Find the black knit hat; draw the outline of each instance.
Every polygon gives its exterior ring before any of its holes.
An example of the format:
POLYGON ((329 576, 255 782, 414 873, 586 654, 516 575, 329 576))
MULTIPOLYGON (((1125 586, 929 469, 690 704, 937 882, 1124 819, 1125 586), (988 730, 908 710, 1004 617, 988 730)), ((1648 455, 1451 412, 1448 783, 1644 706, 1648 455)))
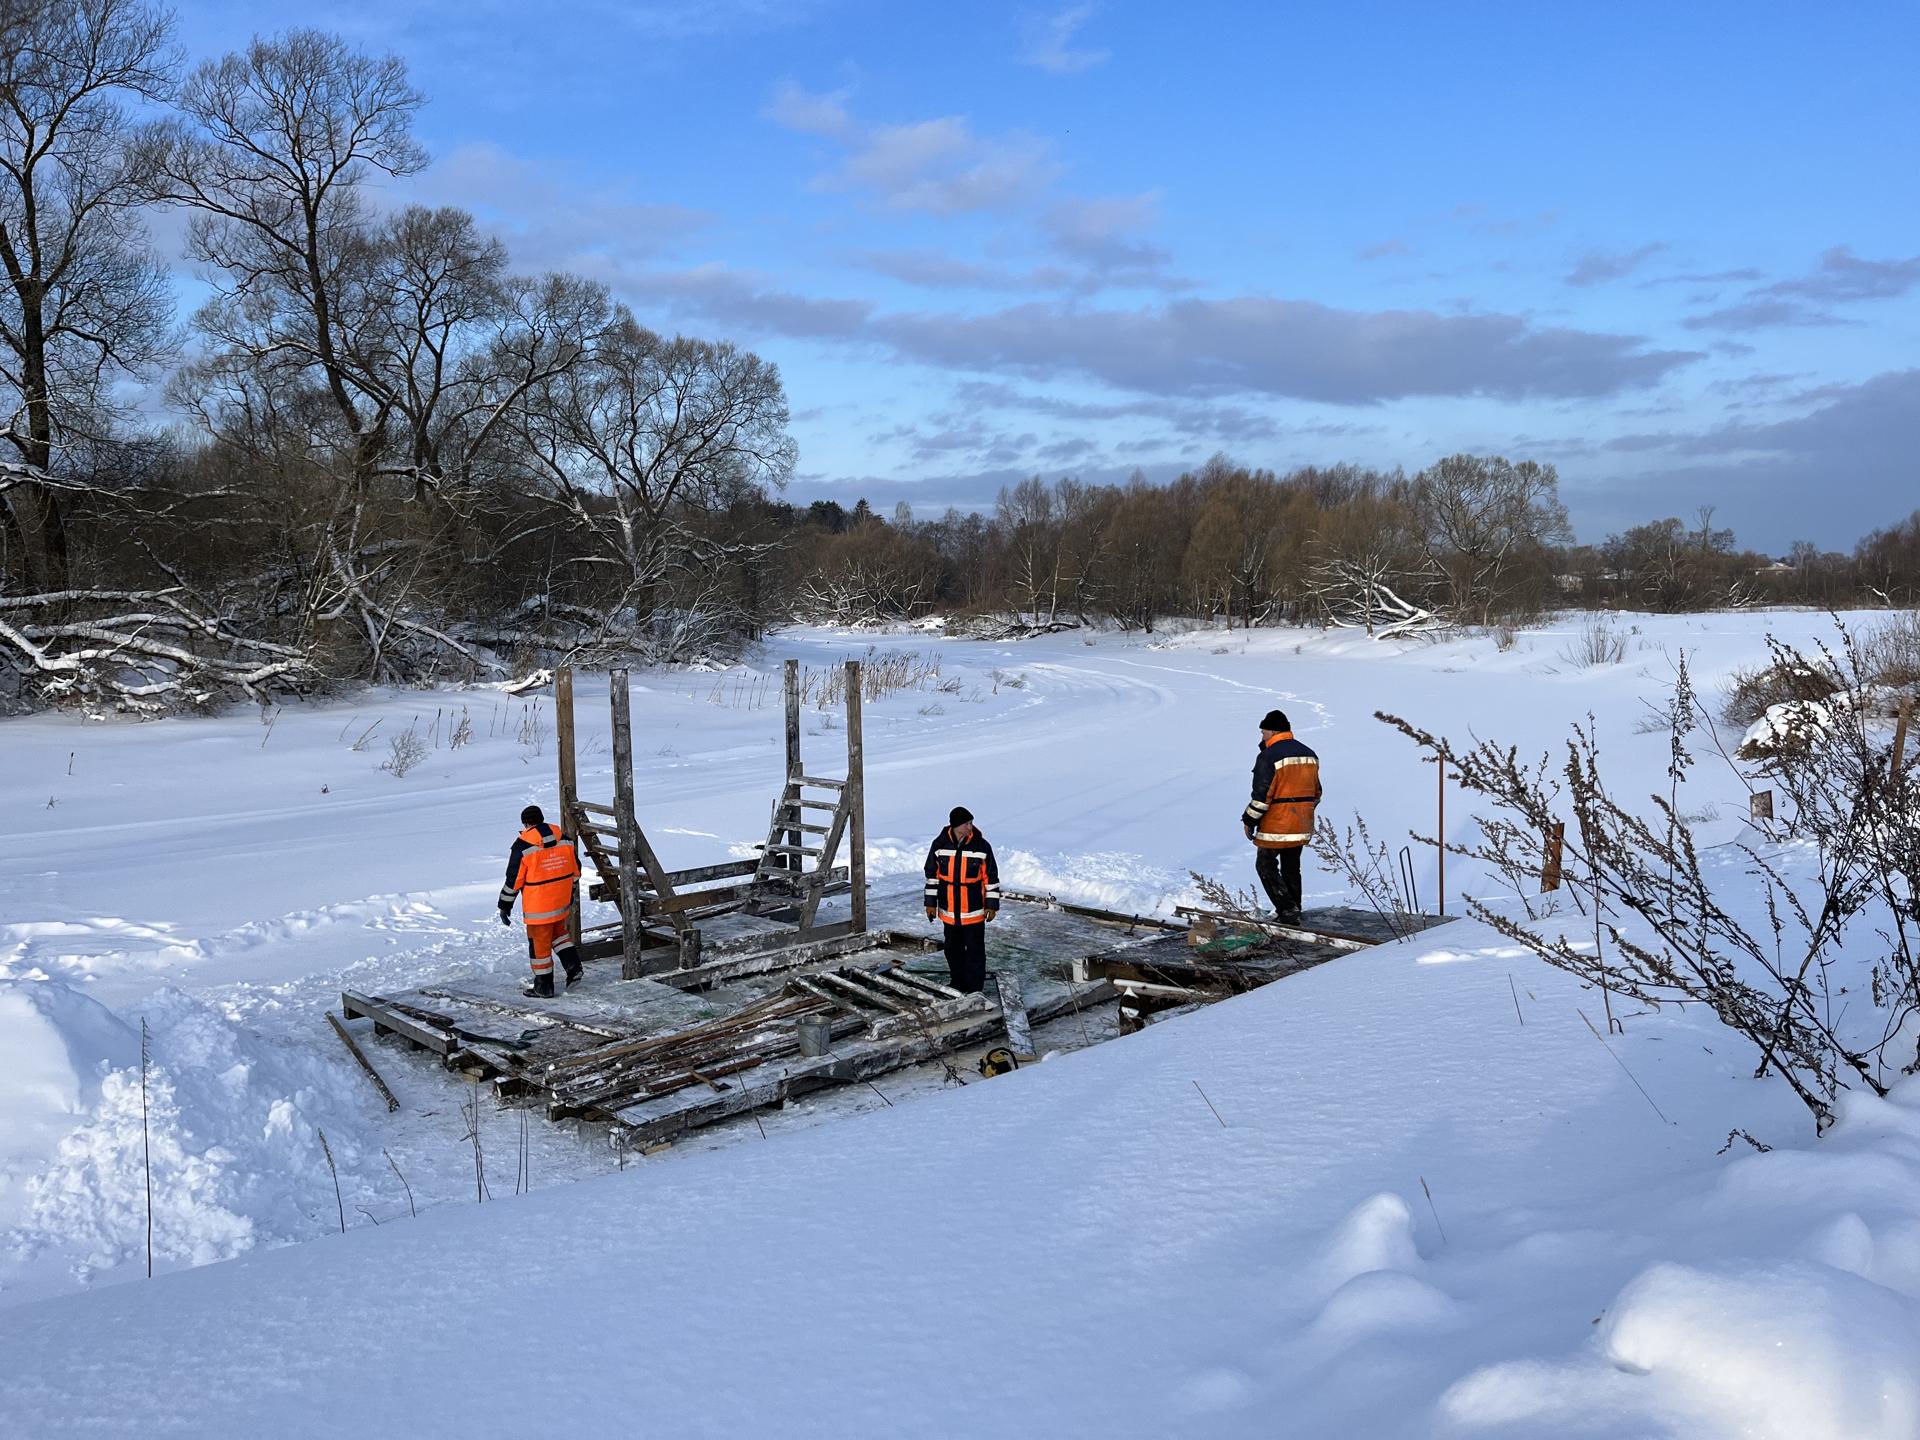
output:
POLYGON ((950 811, 949 824, 955 826, 965 823, 971 823, 974 819, 972 812, 963 806, 956 806, 950 811))
POLYGON ((538 805, 529 805, 522 811, 520 819, 523 825, 532 826, 544 823, 544 813, 538 805))
POLYGON ((1260 723, 1260 729, 1268 731, 1284 732, 1292 730, 1288 718, 1282 710, 1274 709, 1269 711, 1260 723))

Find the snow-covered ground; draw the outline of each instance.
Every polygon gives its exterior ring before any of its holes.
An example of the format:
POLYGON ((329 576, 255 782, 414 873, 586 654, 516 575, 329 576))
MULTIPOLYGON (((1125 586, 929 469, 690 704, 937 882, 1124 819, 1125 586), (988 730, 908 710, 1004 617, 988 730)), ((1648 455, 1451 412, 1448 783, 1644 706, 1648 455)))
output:
MULTIPOLYGON (((50 718, 0 722, 0 800, 21 822, 18 858, 0 878, 0 1434, 426 1433, 938 1433, 1911 1436, 1920 1420, 1920 1088, 1850 1104, 1827 1139, 1731 1035, 1694 1009, 1633 1016, 1610 1042, 1587 1026, 1598 998, 1468 922, 1329 965, 1119 1042, 830 1124, 768 1123, 765 1143, 693 1143, 621 1166, 592 1127, 529 1126, 532 1195, 512 1197, 520 1114, 485 1103, 494 1203, 478 1205, 459 1094, 442 1073, 381 1047, 404 1108, 389 1118, 320 1018, 340 991, 525 964, 492 904, 519 806, 553 796, 551 704, 480 692, 366 694, 338 704, 135 726, 50 718), (158 1268, 171 1274, 140 1284, 146 1249, 138 1061, 142 1018, 152 1035, 149 1105, 158 1268), (377 768, 413 716, 438 743, 404 779, 377 768), (340 1229, 321 1131, 338 1166, 350 1234, 340 1229), (473 741, 448 746, 463 706, 473 741)), ((952 803, 974 809, 1012 884, 1115 907, 1162 910, 1190 892, 1189 870, 1250 882, 1237 820, 1262 713, 1279 703, 1324 759, 1329 819, 1357 814, 1392 844, 1433 826, 1433 771, 1373 711, 1543 751, 1593 713, 1616 787, 1664 791, 1668 737, 1641 725, 1685 649, 1701 690, 1765 656, 1765 632, 1800 641, 1831 630, 1822 616, 1620 617, 1626 661, 1588 668, 1570 661, 1584 618, 1526 631, 1504 652, 1490 636, 1384 645, 1344 632, 1055 637, 1008 646, 891 636, 881 648, 938 653, 939 677, 867 706, 870 873, 905 878, 952 803)), ((747 671, 636 677, 637 783, 651 835, 673 865, 726 858, 762 835, 780 761, 776 669, 789 654, 817 670, 874 642, 813 630, 777 636, 747 671)), ((1682 797, 1708 844, 1738 837, 1745 792, 1703 764, 1682 797)), ((844 737, 814 714, 807 752, 831 769, 844 737)), ((605 787, 604 721, 583 731, 584 768, 605 787)), ((1342 895, 1308 860, 1309 903, 1342 895)), ((1432 905, 1433 857, 1415 847, 1416 880, 1432 905)), ((1734 892, 1743 862, 1730 846, 1717 864, 1734 892)), ((1487 883, 1450 866, 1451 895, 1487 883)), ((1449 833, 1472 824, 1454 795, 1449 833)))

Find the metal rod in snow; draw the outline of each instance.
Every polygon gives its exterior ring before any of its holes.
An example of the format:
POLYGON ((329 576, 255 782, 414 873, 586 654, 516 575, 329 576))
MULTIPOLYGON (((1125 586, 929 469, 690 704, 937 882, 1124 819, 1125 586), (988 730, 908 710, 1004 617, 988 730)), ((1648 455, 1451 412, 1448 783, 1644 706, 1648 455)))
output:
POLYGON ((1437 804, 1438 875, 1437 885, 1438 893, 1438 915, 1445 917, 1445 857, 1446 851, 1445 828, 1445 754, 1437 754, 1436 761, 1438 781, 1437 804))

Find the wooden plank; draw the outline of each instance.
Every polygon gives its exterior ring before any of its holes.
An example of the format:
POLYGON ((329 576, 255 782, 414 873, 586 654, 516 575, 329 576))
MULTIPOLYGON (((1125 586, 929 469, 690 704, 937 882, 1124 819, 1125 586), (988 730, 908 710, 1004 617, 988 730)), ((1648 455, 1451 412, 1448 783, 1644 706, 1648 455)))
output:
POLYGON ((886 993, 880 987, 865 985, 847 976, 833 972, 822 972, 813 977, 830 990, 847 994, 857 1001, 870 1006, 877 1006, 896 1015, 913 1015, 920 1007, 910 1006, 892 994, 886 993))
POLYGON ((1003 887, 1000 893, 1003 903, 1008 901, 1038 904, 1067 913, 1134 927, 1143 926, 1166 931, 1185 930, 1184 925, 1156 917, 1115 911, 1061 900, 1051 895, 1003 887))
POLYGON ((752 859, 744 859, 667 872, 667 878, 676 888, 721 879, 749 877, 755 873, 756 861, 752 859))
MULTIPOLYGON (((846 780, 807 776, 803 775, 797 777, 798 783, 804 786, 842 790, 848 786, 846 780)), ((858 662, 849 661, 849 666, 857 666, 858 662)))
POLYGON ((398 1111, 400 1103, 352 1036, 347 1030, 339 1017, 330 1010, 325 1014, 328 1022, 347 1048, 355 1061, 368 1077, 385 1101, 389 1114, 398 1111))
POLYGON ((804 856, 820 856, 823 852, 821 848, 792 844, 776 844, 758 847, 765 853, 804 856))
POLYGON ((866 840, 864 810, 864 752, 861 685, 862 671, 859 661, 848 661, 847 668, 846 725, 848 777, 846 796, 849 801, 849 867, 851 874, 851 919, 855 930, 864 931, 867 927, 866 840))
POLYGON ((507 1004, 490 997, 449 989, 423 988, 415 993, 488 1010, 531 1022, 540 1027, 558 1027, 602 1038, 616 1039, 624 1037, 625 1032, 576 1020, 551 1010, 507 1004))
POLYGON ((943 999, 957 998, 964 993, 957 989, 935 980, 930 976, 907 970, 902 966, 896 972, 901 978, 903 982, 929 992, 934 998, 943 999))
POLYGON ((613 813, 618 830, 622 862, 616 898, 623 922, 623 978, 638 978, 638 953, 642 944, 640 929, 640 900, 631 861, 636 857, 632 744, 629 673, 619 668, 610 675, 610 696, 613 762, 616 795, 613 813))
MULTIPOLYGON (((570 666, 560 666, 555 673, 555 706, 559 801, 559 826, 570 834, 575 834, 577 790, 573 673, 570 666)), ((568 920, 569 940, 577 946, 581 938, 581 907, 577 883, 568 920)))
POLYGON ((789 948, 800 944, 832 939, 857 933, 847 920, 795 930, 784 929, 743 937, 722 937, 707 948, 716 957, 755 954, 763 951, 789 948))
POLYGON ((1177 906, 1174 913, 1179 916, 1256 929, 1266 933, 1354 950, 1370 948, 1382 942, 1360 936, 1261 919, 1209 911, 1195 907, 1177 906))
POLYGON ((1009 1047, 1018 1059, 1025 1061, 1034 1056, 1030 1022, 1026 1011, 1020 975, 1010 970, 1000 970, 995 973, 1002 1016, 1006 1027, 1009 1047))
MULTIPOLYGON (((783 794, 798 800, 798 778, 802 773, 800 708, 797 659, 789 659, 785 662, 783 684, 785 756, 785 786, 783 794)), ((800 837, 790 830, 786 835, 789 841, 797 842, 800 837)), ((796 817, 801 813, 796 803, 793 810, 796 817)), ((802 867, 791 865, 784 867, 796 871, 802 867)))
MULTIPOLYGON (((642 913, 646 915, 674 915, 707 907, 731 908, 749 898, 753 894, 754 886, 750 883, 688 891, 663 899, 647 899, 642 901, 642 913)), ((720 913, 720 909, 714 909, 711 913, 720 913)))
POLYGON ((854 1003, 830 990, 815 977, 800 975, 791 978, 788 982, 789 991, 796 990, 828 1003, 841 1010, 850 1010, 857 1014, 863 1013, 854 1003))
POLYGON ((801 808, 833 811, 839 809, 839 802, 809 799, 804 799, 798 802, 801 808))
POLYGON ((850 933, 841 936, 824 938, 752 954, 714 959, 692 968, 654 973, 649 979, 689 992, 704 990, 730 981, 802 966, 881 945, 882 938, 850 933))
POLYGON ((576 800, 576 804, 581 810, 606 816, 617 820, 619 812, 615 807, 583 800, 576 800))
POLYGON ((456 1050, 456 1038, 450 1030, 427 1024, 394 1008, 391 1003, 344 990, 341 997, 343 1011, 348 1017, 361 1016, 371 1019, 384 1028, 397 1032, 414 1043, 444 1057, 456 1050))

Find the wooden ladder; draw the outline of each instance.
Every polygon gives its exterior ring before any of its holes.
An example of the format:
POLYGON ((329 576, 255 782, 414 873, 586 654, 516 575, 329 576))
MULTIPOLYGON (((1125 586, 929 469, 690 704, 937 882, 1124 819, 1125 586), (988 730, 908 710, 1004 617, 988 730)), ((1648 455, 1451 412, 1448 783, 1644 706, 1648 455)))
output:
POLYGON ((790 774, 773 809, 769 832, 754 875, 755 910, 798 908, 798 925, 810 926, 830 879, 836 855, 848 826, 852 798, 847 781, 790 774), (809 797, 807 790, 827 790, 836 797, 831 800, 809 797), (823 813, 824 824, 808 820, 808 812, 823 813), (809 837, 819 837, 819 844, 808 844, 809 837))

